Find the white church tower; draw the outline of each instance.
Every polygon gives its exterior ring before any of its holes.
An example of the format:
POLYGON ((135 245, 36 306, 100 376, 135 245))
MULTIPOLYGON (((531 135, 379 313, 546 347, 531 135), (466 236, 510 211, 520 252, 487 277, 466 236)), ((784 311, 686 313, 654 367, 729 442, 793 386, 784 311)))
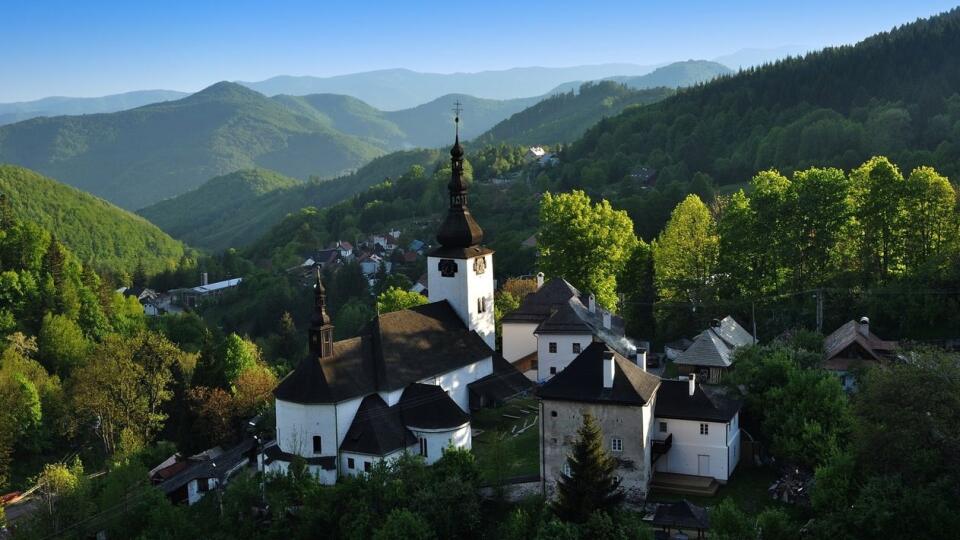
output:
POLYGON ((451 150, 452 173, 449 185, 449 207, 447 215, 436 236, 440 246, 428 255, 428 293, 430 302, 447 300, 462 319, 468 328, 477 332, 491 348, 495 350, 493 251, 480 245, 483 239, 483 232, 472 216, 467 206, 467 187, 463 178, 463 161, 464 151, 459 142, 459 102, 456 109, 457 116, 455 120, 457 128, 455 144, 451 150))

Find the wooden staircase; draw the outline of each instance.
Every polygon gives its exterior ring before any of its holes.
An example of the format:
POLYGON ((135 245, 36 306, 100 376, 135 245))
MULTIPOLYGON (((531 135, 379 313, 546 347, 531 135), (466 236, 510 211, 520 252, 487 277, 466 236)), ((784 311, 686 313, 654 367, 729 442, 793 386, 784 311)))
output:
POLYGON ((673 473, 659 472, 655 472, 650 485, 651 489, 661 493, 698 496, 714 496, 719 488, 720 484, 712 477, 706 477, 673 473))

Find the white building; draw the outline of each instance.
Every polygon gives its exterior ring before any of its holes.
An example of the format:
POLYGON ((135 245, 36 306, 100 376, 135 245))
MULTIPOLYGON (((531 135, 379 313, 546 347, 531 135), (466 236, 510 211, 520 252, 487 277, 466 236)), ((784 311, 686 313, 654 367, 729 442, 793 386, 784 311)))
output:
POLYGON ((658 390, 655 411, 655 453, 653 458, 656 471, 711 477, 723 484, 729 479, 740 459, 740 437, 739 414, 742 402, 728 397, 722 387, 697 384, 695 375, 686 380, 663 380, 658 390))
POLYGON ((528 381, 494 352, 493 283, 493 252, 481 245, 483 233, 466 207, 466 187, 462 180, 463 150, 458 140, 452 150, 452 178, 449 184, 450 208, 437 236, 440 246, 428 255, 429 304, 376 316, 360 337, 333 342, 333 327, 325 308, 325 292, 317 272, 314 317, 309 331, 310 351, 293 372, 283 379, 275 390, 276 440, 265 447, 262 460, 266 470, 285 471, 296 455, 305 459, 309 470, 326 484, 345 474, 350 475, 369 470, 377 461, 393 459, 404 452, 420 453, 430 464, 440 458, 445 447, 471 448, 470 404, 482 405, 529 388, 528 381))
POLYGON ((646 342, 633 341, 625 336, 623 319, 602 308, 592 295, 583 294, 564 279, 553 279, 544 284, 542 274, 538 274, 538 291, 526 296, 517 309, 502 318, 502 348, 504 358, 518 367, 521 371, 535 373, 536 381, 547 381, 565 368, 594 341, 602 341, 623 356, 632 357, 638 349, 645 351, 650 347, 646 342))

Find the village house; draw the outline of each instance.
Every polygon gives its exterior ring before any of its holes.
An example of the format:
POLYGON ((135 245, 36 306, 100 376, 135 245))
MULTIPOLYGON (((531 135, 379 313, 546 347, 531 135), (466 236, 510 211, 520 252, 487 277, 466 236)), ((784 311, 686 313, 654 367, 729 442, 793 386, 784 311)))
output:
POLYGON ((880 364, 893 359, 898 343, 894 341, 887 341, 878 337, 870 331, 870 320, 866 317, 861 317, 859 321, 851 320, 846 323, 833 332, 824 339, 824 355, 822 367, 838 376, 845 390, 853 390, 856 385, 856 371, 880 364))
POLYGON ((501 324, 503 357, 538 381, 546 381, 560 372, 594 341, 603 342, 622 355, 631 356, 639 349, 645 352, 650 347, 647 342, 635 341, 625 336, 623 319, 598 305, 594 296, 583 294, 564 279, 557 278, 543 284, 543 273, 537 275, 538 290, 526 296, 517 309, 503 317, 501 324))
POLYGON ((567 458, 571 453, 585 414, 589 413, 595 418, 603 433, 604 447, 617 462, 616 473, 629 501, 641 501, 646 498, 652 474, 651 465, 652 438, 656 397, 661 382, 659 378, 647 372, 632 359, 627 358, 600 341, 589 344, 567 367, 535 391, 540 401, 541 437, 540 468, 542 487, 545 497, 555 497, 557 483, 561 476, 570 474, 567 458))
POLYGON ((354 247, 350 242, 339 240, 333 245, 333 249, 337 249, 340 253, 340 257, 345 261, 350 262, 354 257, 354 247))
POLYGON ((739 412, 743 403, 728 396, 726 389, 718 386, 699 384, 696 375, 690 375, 688 380, 663 380, 657 392, 655 411, 655 428, 652 461, 656 471, 713 478, 723 484, 729 479, 740 459, 740 443, 739 412))
POLYGON ((713 384, 719 383, 723 375, 733 365, 733 356, 737 349, 751 345, 755 343, 754 337, 741 326, 730 315, 720 320, 714 320, 710 327, 696 336, 687 348, 675 356, 673 361, 677 366, 681 375, 696 374, 699 379, 713 384))
POLYGON ((326 310, 326 295, 318 272, 314 292, 314 315, 309 330, 309 353, 275 389, 276 438, 266 445, 259 459, 267 471, 286 471, 295 455, 304 458, 311 473, 325 484, 335 483, 339 477, 367 472, 378 462, 410 452, 423 456, 427 463, 434 463, 448 446, 469 449, 472 444, 470 408, 498 401, 529 388, 529 382, 495 352, 493 251, 482 246, 483 231, 468 212, 466 202, 467 188, 463 180, 463 151, 458 139, 453 148, 448 213, 436 236, 440 246, 428 254, 429 304, 376 316, 359 337, 334 342, 333 325, 326 310))
POLYGON ((529 163, 538 160, 543 157, 546 153, 545 149, 540 146, 530 146, 527 150, 524 156, 525 162, 529 163))
POLYGON ((225 451, 220 447, 215 447, 185 459, 178 454, 174 454, 151 470, 148 474, 151 482, 167 496, 170 501, 176 504, 183 503, 190 505, 196 504, 209 492, 225 486, 235 474, 241 471, 250 464, 255 448, 255 440, 250 438, 225 451))

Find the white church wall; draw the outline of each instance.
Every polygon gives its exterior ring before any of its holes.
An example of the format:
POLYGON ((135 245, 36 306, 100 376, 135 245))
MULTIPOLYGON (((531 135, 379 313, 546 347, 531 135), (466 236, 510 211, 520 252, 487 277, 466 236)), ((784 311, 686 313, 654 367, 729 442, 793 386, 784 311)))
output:
POLYGON ((469 413, 469 396, 468 385, 473 382, 493 372, 492 365, 492 356, 482 360, 443 374, 418 381, 424 384, 431 384, 441 386, 463 411, 469 413))
POLYGON ((535 323, 524 323, 504 322, 501 327, 502 341, 502 353, 505 360, 513 362, 536 351, 537 351, 537 339, 533 332, 538 325, 535 323))
POLYGON ((322 404, 312 404, 308 405, 295 403, 277 399, 276 404, 276 421, 277 441, 282 451, 306 457, 329 456, 336 455, 339 445, 335 423, 334 405, 322 404), (321 436, 321 452, 316 454, 313 450, 313 436, 321 436))
POLYGON ((426 440, 426 444, 427 452, 425 458, 426 464, 432 464, 441 458, 445 449, 452 444, 456 448, 468 450, 472 448, 472 438, 470 424, 469 423, 451 430, 427 430, 414 427, 408 427, 418 439, 418 445, 415 447, 418 454, 420 450, 419 440, 422 438, 426 440))
POLYGON ((367 466, 372 467, 377 463, 383 460, 390 462, 394 461, 402 455, 406 451, 414 454, 418 451, 416 445, 411 447, 395 451, 384 456, 379 456, 354 452, 343 452, 340 457, 340 470, 342 475, 347 476, 357 476, 365 473, 367 466), (353 467, 350 466, 352 460, 353 467))
POLYGON ((337 437, 337 449, 342 444, 346 434, 351 425, 364 396, 359 397, 343 401, 336 404, 336 416, 335 420, 338 432, 337 437))

